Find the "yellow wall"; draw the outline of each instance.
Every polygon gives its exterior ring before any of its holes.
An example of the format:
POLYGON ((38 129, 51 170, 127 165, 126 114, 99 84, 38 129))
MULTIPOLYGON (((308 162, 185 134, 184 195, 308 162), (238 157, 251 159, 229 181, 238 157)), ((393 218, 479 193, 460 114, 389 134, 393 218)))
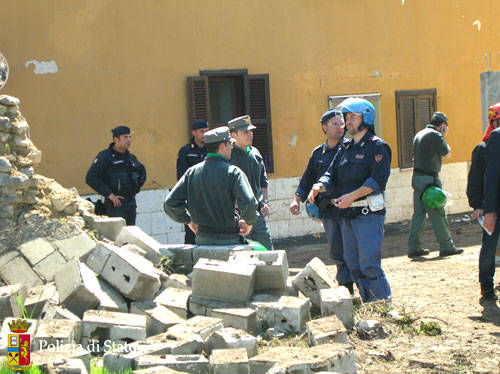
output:
POLYGON ((494 51, 493 65, 497 67, 498 23, 500 4, 497 0, 359 0, 203 0, 88 0, 17 0, 2 3, 0 50, 8 59, 11 70, 9 81, 1 92, 21 98, 21 109, 31 127, 31 138, 43 152, 43 161, 36 172, 56 179, 67 187, 76 186, 82 194, 91 192, 84 182, 84 175, 94 156, 109 143, 111 127, 124 122, 136 130, 132 150, 148 168, 147 188, 165 187, 175 183, 175 161, 178 148, 189 140, 186 76, 197 75, 200 69, 248 69, 249 74, 269 73, 270 81, 275 171, 272 178, 301 175, 312 148, 323 140, 318 121, 327 106, 327 95, 380 92, 383 136, 393 149, 393 167, 397 167, 397 139, 394 91, 437 88, 437 109, 447 113, 450 119, 449 142, 453 149, 452 162, 468 160, 473 145, 480 140, 481 125, 479 73, 484 70, 484 52, 494 51), (59 71, 55 74, 38 75, 24 65, 31 60, 56 61, 59 71), (477 20, 481 21, 481 30, 471 24, 477 20), (297 134, 296 146, 292 147, 289 142, 297 134), (383 77, 373 77, 373 70, 379 71, 383 77))

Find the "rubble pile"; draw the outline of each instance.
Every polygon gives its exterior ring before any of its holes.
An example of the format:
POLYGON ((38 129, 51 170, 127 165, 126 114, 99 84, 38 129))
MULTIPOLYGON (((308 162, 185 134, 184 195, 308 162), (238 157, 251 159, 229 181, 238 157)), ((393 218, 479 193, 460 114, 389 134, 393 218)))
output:
POLYGON ((354 348, 349 344, 348 331, 354 328, 353 300, 347 289, 338 286, 333 273, 317 258, 291 275, 285 251, 257 252, 247 245, 219 246, 163 245, 135 226, 125 226, 124 219, 98 216, 93 213, 93 205, 80 197, 75 189, 65 189, 56 182, 34 173, 33 165, 40 162, 41 154, 29 138, 29 127, 19 111, 19 99, 0 95, 0 279, 0 317, 3 321, 0 337, 0 353, 6 358, 9 324, 25 318, 30 324, 27 334, 31 337, 31 362, 52 373, 90 373, 90 356, 102 356, 102 363, 111 372, 133 371, 139 373, 268 373, 356 372, 354 348), (268 347, 261 343, 298 334, 307 337, 307 347, 268 347))

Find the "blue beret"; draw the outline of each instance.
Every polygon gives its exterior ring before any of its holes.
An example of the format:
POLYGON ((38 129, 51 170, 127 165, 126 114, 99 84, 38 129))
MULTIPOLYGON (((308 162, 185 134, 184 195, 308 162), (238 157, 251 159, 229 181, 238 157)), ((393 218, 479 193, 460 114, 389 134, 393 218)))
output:
POLYGON ((322 124, 330 119, 330 118, 335 117, 340 117, 342 116, 342 112, 340 110, 336 109, 329 109, 331 110, 327 110, 322 116, 320 120, 320 121, 322 124))
POLYGON ((208 124, 207 121, 203 120, 197 120, 193 122, 191 128, 192 130, 196 130, 204 128, 208 128, 208 124))
POLYGON ((130 128, 126 126, 118 126, 111 130, 113 137, 118 137, 125 134, 130 134, 131 132, 130 128))

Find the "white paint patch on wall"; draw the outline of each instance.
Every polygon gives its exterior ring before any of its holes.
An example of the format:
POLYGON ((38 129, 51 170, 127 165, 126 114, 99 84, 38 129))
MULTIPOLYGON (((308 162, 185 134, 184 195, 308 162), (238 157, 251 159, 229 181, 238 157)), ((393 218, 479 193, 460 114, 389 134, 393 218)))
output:
POLYGON ((58 67, 55 61, 44 61, 30 60, 25 63, 25 67, 28 68, 31 64, 35 67, 33 72, 36 74, 54 74, 58 72, 58 67))
POLYGON ((294 134, 289 142, 289 143, 291 147, 295 147, 297 143, 298 138, 298 134, 294 134))

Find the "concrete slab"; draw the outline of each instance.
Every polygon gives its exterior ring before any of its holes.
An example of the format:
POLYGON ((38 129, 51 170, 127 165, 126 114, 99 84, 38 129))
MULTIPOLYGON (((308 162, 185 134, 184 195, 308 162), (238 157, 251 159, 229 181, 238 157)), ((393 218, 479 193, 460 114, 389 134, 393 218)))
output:
POLYGON ((227 262, 201 258, 196 264, 193 269, 193 279, 192 284, 193 296, 197 296, 232 302, 247 302, 253 293, 255 277, 256 265, 241 264, 237 267, 227 262))
POLYGON ((189 299, 191 296, 191 291, 175 288, 167 288, 161 292, 154 300, 156 303, 165 307, 172 311, 180 317, 184 319, 188 319, 188 307, 189 299))
POLYGON ((52 244, 54 246, 58 249, 67 260, 71 260, 75 258, 85 260, 86 256, 99 244, 93 240, 84 232, 83 232, 78 235, 67 239, 54 241, 52 244))
POLYGON ((32 269, 31 265, 23 258, 19 255, 13 257, 13 253, 8 252, 4 259, 5 261, 10 260, 0 267, 0 277, 8 284, 24 284, 28 288, 34 287, 43 283, 39 276, 32 269))
POLYGON ((196 316, 181 323, 171 327, 167 331, 167 337, 185 334, 195 334, 199 335, 202 339, 204 341, 215 331, 219 330, 223 328, 223 323, 221 319, 209 317, 201 316, 196 316))
POLYGON ((54 280, 55 274, 59 271, 66 265, 67 261, 58 251, 54 250, 54 251, 35 265, 34 264, 34 269, 36 269, 37 273, 43 277, 45 281, 50 282, 54 280))
POLYGON ((306 324, 306 329, 310 345, 313 346, 332 342, 339 343, 348 344, 348 337, 346 329, 340 320, 334 315, 330 316, 308 321, 306 324))
POLYGON ((152 301, 144 301, 140 302, 132 302, 130 308, 130 313, 147 316, 147 328, 146 326, 147 336, 157 335, 168 330, 168 328, 176 324, 184 322, 185 320, 169 309, 152 301))
POLYGON ((324 289, 320 290, 321 308, 321 315, 326 316, 335 314, 348 330, 354 328, 353 302, 351 295, 346 287, 340 287, 333 289, 324 289))
POLYGON ((136 365, 137 369, 144 369, 157 366, 162 366, 181 371, 194 374, 207 374, 209 371, 209 361, 202 355, 162 355, 158 356, 150 355, 140 356, 136 361, 136 365))
POLYGON ((81 337, 81 328, 80 321, 67 320, 61 319, 56 319, 52 320, 41 320, 39 323, 38 328, 32 342, 31 349, 34 351, 42 349, 48 349, 49 345, 79 344, 81 337))
POLYGON ((26 309, 27 315, 31 318, 39 318, 46 303, 51 302, 55 304, 59 304, 59 296, 56 287, 55 283, 51 282, 51 283, 30 288, 28 291, 27 297, 24 301, 24 305, 26 309))
POLYGON ((337 283, 334 276, 319 258, 316 257, 311 260, 301 272, 297 274, 293 281, 294 286, 307 297, 311 299, 311 301, 315 306, 320 307, 321 305, 321 301, 319 291, 326 288, 337 288, 337 283))
POLYGON ((251 304, 256 310, 258 318, 266 322, 268 326, 284 332, 293 331, 299 332, 303 330, 307 321, 310 320, 310 310, 311 304, 309 299, 290 296, 283 296, 279 297, 271 297, 254 300, 251 304))
POLYGON ((86 310, 96 307, 99 303, 99 299, 95 295, 98 291, 100 287, 94 272, 83 263, 76 259, 69 262, 64 268, 55 275, 55 282, 61 304, 79 317, 81 317, 86 310))
POLYGON ((0 287, 0 321, 8 317, 23 317, 20 301, 25 301, 27 296, 27 291, 25 286, 21 284, 17 284, 8 286, 0 287))
POLYGON ((210 367, 211 373, 216 374, 249 374, 249 363, 247 351, 245 348, 238 348, 236 349, 216 349, 212 351, 210 358, 210 367))
POLYGON ((268 290, 281 290, 287 288, 288 268, 288 263, 286 253, 284 250, 276 250, 274 251, 238 251, 233 253, 229 258, 228 262, 240 264, 250 264, 256 266, 254 291, 268 290))
POLYGON ((261 330, 261 324, 257 316, 256 311, 250 308, 226 308, 222 309, 212 309, 210 316, 215 318, 219 318, 223 321, 224 327, 231 327, 242 330, 255 335, 261 330))
POLYGON ((242 330, 235 329, 231 327, 227 327, 213 332, 205 342, 204 349, 207 354, 211 354, 212 350, 217 349, 230 349, 243 348, 247 350, 248 358, 257 355, 257 339, 253 336, 242 330))
POLYGON ((46 239, 42 238, 38 238, 27 242, 20 245, 18 249, 29 262, 31 265, 35 265, 50 254, 56 250, 46 239))

